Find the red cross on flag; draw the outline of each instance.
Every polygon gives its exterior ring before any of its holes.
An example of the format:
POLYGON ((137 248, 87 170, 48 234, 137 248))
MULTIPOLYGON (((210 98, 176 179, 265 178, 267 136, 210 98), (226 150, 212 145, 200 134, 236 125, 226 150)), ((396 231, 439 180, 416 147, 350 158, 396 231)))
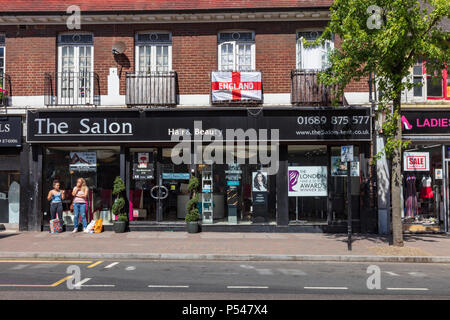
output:
POLYGON ((230 101, 231 100, 235 101, 246 100, 254 100, 261 101, 262 97, 261 72, 212 72, 212 102, 230 101))

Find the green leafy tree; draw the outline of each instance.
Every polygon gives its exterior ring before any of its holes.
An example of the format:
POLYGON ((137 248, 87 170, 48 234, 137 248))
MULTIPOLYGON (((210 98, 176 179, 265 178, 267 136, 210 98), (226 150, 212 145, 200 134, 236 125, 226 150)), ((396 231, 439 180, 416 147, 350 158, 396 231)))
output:
POLYGON ((116 200, 114 202, 112 207, 112 211, 114 215, 118 216, 118 221, 128 221, 128 218, 126 213, 122 211, 125 206, 125 197, 124 199, 125 184, 123 180, 122 180, 120 176, 117 176, 114 181, 113 191, 112 193, 115 197, 116 195, 116 200))
POLYGON ((397 246, 403 246, 403 240, 401 218, 401 150, 408 144, 402 140, 400 117, 401 99, 402 91, 413 87, 410 75, 411 68, 420 57, 427 61, 427 74, 445 69, 445 62, 450 63, 449 33, 442 29, 442 20, 450 17, 450 0, 431 0, 427 1, 409 0, 335 0, 331 8, 331 16, 330 21, 324 32, 314 44, 322 43, 334 35, 341 41, 330 55, 330 68, 319 75, 320 82, 330 85, 337 85, 339 98, 343 95, 343 90, 352 81, 358 81, 372 74, 376 75, 378 90, 382 93, 377 102, 378 106, 377 111, 386 114, 386 119, 382 127, 386 142, 383 152, 391 161, 391 181, 393 244, 397 246))

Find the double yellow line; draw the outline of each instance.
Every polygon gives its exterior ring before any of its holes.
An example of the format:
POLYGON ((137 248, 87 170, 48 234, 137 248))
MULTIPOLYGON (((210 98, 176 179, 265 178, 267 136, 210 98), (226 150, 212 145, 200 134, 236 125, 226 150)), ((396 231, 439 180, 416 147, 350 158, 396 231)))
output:
MULTIPOLYGON (((73 261, 53 260, 0 260, 0 263, 50 263, 83 264, 90 264, 87 268, 92 268, 100 264, 105 261, 98 261, 94 263, 91 262, 93 261, 73 261)), ((56 287, 62 283, 73 277, 72 275, 69 275, 57 281, 56 282, 49 285, 36 285, 14 284, 0 284, 0 287, 56 287)))

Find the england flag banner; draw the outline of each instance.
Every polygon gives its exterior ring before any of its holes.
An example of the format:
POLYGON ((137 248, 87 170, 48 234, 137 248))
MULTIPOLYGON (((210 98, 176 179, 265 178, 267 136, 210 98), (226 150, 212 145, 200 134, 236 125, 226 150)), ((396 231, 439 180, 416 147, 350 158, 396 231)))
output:
POLYGON ((212 72, 212 102, 233 101, 249 100, 262 101, 262 97, 261 72, 212 72))

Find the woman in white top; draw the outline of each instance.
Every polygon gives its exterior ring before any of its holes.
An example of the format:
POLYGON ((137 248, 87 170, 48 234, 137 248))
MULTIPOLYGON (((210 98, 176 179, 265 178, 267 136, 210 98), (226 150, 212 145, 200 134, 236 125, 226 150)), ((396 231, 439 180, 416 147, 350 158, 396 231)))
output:
POLYGON ((88 195, 89 190, 86 184, 85 179, 79 178, 76 185, 73 189, 72 195, 74 196, 73 204, 74 214, 74 228, 73 232, 78 232, 79 215, 81 214, 83 226, 83 231, 87 228, 86 213, 86 206, 88 195))

